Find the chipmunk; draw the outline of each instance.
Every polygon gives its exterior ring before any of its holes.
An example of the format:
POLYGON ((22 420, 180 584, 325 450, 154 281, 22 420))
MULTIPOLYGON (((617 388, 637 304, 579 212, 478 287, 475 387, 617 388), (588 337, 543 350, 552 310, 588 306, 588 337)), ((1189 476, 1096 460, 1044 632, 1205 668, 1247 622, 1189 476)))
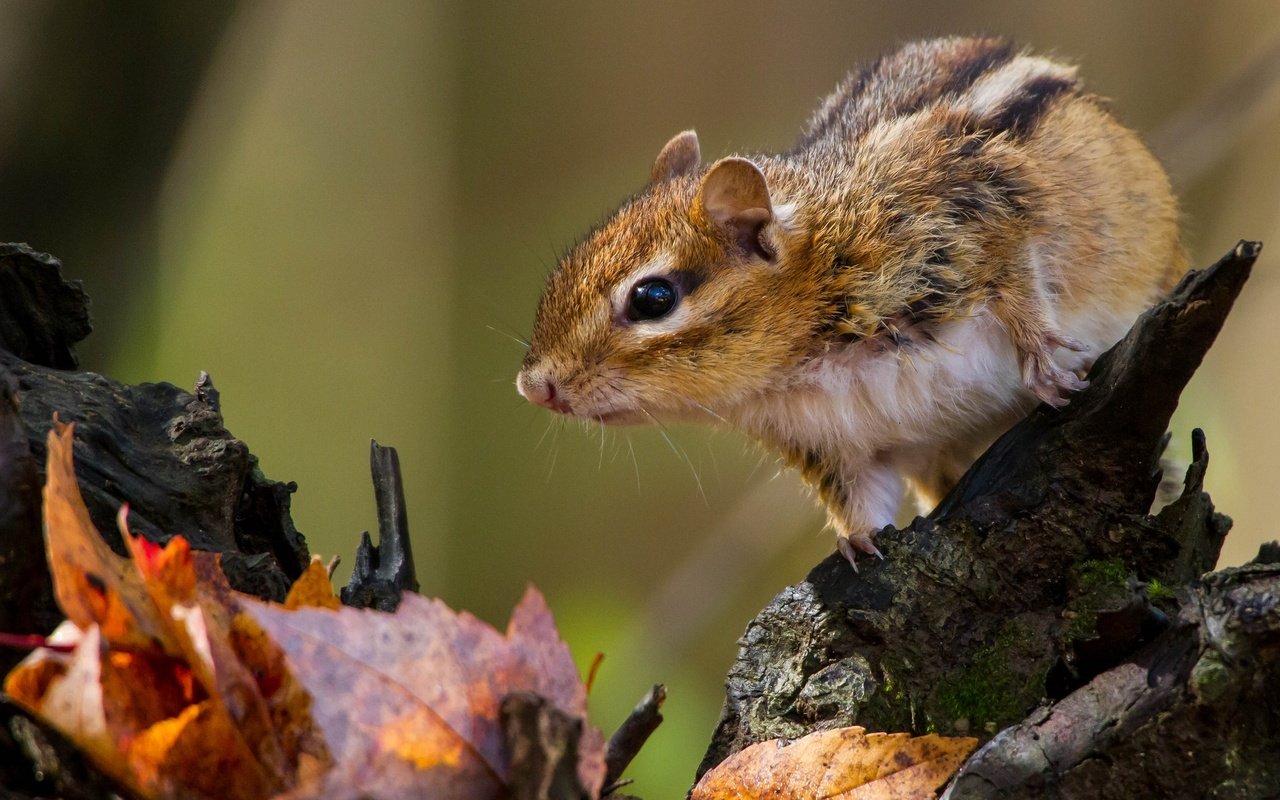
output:
POLYGON ((728 156, 703 167, 696 133, 680 132, 661 149, 646 186, 569 251, 547 282, 516 388, 528 401, 555 411, 608 424, 683 419, 705 419, 744 432, 796 468, 826 508, 841 553, 855 566, 858 552, 879 555, 872 535, 894 521, 907 482, 926 512, 947 492, 981 451, 1039 401, 1059 407, 1087 383, 1080 377, 1185 270, 1187 259, 1179 236, 1176 202, 1165 172, 1136 134, 1115 120, 1102 100, 1083 89, 1072 66, 1019 51, 1007 41, 988 38, 946 38, 909 44, 847 77, 818 109, 795 148, 777 155, 728 156))

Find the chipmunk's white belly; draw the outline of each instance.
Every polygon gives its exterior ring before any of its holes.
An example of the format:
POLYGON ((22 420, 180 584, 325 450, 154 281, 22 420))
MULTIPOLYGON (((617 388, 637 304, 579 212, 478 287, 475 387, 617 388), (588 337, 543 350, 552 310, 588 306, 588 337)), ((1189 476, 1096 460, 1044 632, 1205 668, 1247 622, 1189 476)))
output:
MULTIPOLYGON (((989 430, 992 424, 1030 409, 1036 401, 1022 383, 1017 356, 1008 336, 993 316, 980 311, 970 318, 937 324, 933 327, 934 343, 918 336, 899 349, 877 342, 863 342, 812 360, 789 386, 734 411, 740 425, 767 439, 817 451, 843 453, 846 463, 865 458, 892 458, 895 452, 940 446, 989 430)), ((1140 308, 1122 310, 1094 308, 1081 310, 1059 321, 1063 332, 1088 346, 1085 352, 1058 351, 1054 358, 1064 369, 1081 370, 1121 337, 1140 308)))
POLYGON ((997 416, 1007 415, 1014 406, 1027 404, 1029 395, 1022 389, 1014 348, 993 318, 983 314, 971 319, 946 323, 937 327, 934 344, 920 340, 896 349, 877 342, 861 343, 817 359, 807 366, 797 384, 771 416, 783 439, 801 446, 850 454, 859 450, 869 457, 902 447, 953 439, 997 416))

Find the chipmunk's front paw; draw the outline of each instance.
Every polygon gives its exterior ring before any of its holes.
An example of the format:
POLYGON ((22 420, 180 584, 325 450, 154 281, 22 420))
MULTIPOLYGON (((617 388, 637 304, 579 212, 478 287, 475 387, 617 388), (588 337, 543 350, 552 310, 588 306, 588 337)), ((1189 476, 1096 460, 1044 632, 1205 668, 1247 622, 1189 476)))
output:
POLYGON ((1041 401, 1051 406, 1061 408, 1069 403, 1068 394, 1088 388, 1089 382, 1080 378, 1073 372, 1061 368, 1051 358, 1052 351, 1060 347, 1077 352, 1085 351, 1087 347, 1076 340, 1053 333, 1046 333, 1042 347, 1036 352, 1023 354, 1022 363, 1022 379, 1027 388, 1041 401))
POLYGON ((859 553, 876 557, 883 560, 884 556, 874 544, 870 533, 863 534, 837 535, 837 548, 850 564, 855 572, 858 572, 857 557, 859 553))

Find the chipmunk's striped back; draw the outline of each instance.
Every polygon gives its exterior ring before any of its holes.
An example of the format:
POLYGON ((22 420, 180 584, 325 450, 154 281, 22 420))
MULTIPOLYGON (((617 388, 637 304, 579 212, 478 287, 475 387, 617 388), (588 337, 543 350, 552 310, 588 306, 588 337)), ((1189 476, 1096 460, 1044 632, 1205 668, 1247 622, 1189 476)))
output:
POLYGON ((960 123, 971 131, 1008 132, 1018 137, 1030 134, 1049 105, 1061 94, 1081 92, 1075 68, 1035 56, 1020 54, 1011 42, 992 38, 972 39, 955 37, 908 44, 892 54, 885 55, 847 77, 815 113, 797 149, 807 149, 824 139, 848 143, 865 137, 876 125, 939 106, 956 112, 960 123))

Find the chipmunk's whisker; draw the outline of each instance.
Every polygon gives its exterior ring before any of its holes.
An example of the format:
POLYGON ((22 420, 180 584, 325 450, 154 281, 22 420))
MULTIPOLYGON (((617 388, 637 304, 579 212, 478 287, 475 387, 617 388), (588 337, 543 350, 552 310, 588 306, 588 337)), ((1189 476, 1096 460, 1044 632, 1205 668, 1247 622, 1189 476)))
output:
POLYGON ((527 340, 517 335, 497 328, 491 325, 486 325, 487 329, 511 340, 522 346, 523 349, 527 350, 531 348, 531 343, 527 340))
POLYGON ((686 452, 675 444, 666 427, 650 412, 644 407, 638 406, 639 410, 648 417, 657 427, 661 436, 676 455, 681 460, 688 466, 695 480, 699 496, 707 503, 707 497, 700 476, 694 464, 686 452))

